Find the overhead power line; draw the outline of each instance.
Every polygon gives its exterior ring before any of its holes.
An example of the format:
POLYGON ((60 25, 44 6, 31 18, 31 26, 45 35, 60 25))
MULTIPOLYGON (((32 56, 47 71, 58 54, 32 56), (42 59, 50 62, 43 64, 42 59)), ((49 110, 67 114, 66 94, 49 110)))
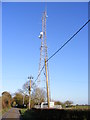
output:
MULTIPOLYGON (((80 28, 79 29, 79 30, 72 35, 60 48, 49 57, 46 61, 47 62, 52 58, 64 47, 77 35, 90 21, 90 19, 80 28)), ((45 64, 44 64, 36 79, 34 82, 35 83, 38 79, 38 78, 43 70, 45 66, 45 64)))
POLYGON ((53 57, 66 45, 79 33, 90 21, 90 18, 78 31, 74 33, 74 35, 67 40, 60 48, 49 57, 47 61, 48 61, 53 57))
POLYGON ((36 79, 32 85, 36 84, 35 83, 38 79, 45 66, 45 64, 44 64, 41 70, 36 79))

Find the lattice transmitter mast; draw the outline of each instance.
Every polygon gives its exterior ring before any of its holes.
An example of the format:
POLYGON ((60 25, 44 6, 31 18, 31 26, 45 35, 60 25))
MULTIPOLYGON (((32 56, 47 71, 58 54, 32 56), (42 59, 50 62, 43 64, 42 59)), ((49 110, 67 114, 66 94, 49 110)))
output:
POLYGON ((40 54, 40 59, 39 66, 39 70, 38 74, 40 74, 40 76, 38 78, 38 82, 41 82, 41 76, 40 72, 43 66, 45 65, 45 73, 44 73, 46 78, 46 82, 47 92, 47 98, 48 106, 49 108, 50 100, 49 101, 50 97, 49 90, 50 86, 48 84, 49 78, 48 80, 49 76, 49 72, 48 63, 47 59, 48 59, 47 51, 47 47, 46 40, 47 40, 46 35, 46 24, 47 12, 45 11, 42 16, 42 31, 40 33, 39 37, 41 40, 40 54))

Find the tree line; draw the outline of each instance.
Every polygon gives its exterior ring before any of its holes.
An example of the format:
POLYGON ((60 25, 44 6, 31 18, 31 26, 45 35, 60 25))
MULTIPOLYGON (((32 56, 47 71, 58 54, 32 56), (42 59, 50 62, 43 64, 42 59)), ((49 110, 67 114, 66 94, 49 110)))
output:
MULTIPOLYGON (((9 93, 10 92, 4 91, 2 94, 2 108, 13 107, 20 107, 18 108, 23 107, 21 108, 25 107, 28 108, 29 102, 29 81, 27 82, 23 85, 21 89, 20 89, 16 92, 15 92, 13 96, 9 93)), ((33 81, 31 81, 32 85, 30 86, 32 86, 31 93, 31 108, 35 107, 33 106, 35 105, 39 105, 43 102, 46 101, 46 91, 44 89, 40 88, 33 83, 33 81)), ((62 105, 64 107, 69 106, 74 102, 70 101, 61 102, 59 101, 53 100, 55 103, 55 105, 62 105)))
MULTIPOLYGON (((20 89, 12 95, 12 94, 7 91, 5 91, 3 92, 1 97, 2 99, 2 108, 13 107, 27 107, 28 109, 29 99, 29 81, 25 83, 22 87, 22 89, 20 89)), ((45 101, 46 97, 46 93, 44 89, 37 87, 35 83, 34 85, 32 80, 31 82, 33 85, 32 84, 31 97, 31 108, 35 106, 34 105, 40 104, 45 101)))

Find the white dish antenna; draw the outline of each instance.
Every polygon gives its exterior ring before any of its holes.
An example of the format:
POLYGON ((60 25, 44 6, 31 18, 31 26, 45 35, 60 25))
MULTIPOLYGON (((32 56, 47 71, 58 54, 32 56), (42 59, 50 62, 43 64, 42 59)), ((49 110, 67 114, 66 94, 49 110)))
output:
POLYGON ((40 32, 40 35, 38 37, 41 39, 43 36, 43 32, 40 32))

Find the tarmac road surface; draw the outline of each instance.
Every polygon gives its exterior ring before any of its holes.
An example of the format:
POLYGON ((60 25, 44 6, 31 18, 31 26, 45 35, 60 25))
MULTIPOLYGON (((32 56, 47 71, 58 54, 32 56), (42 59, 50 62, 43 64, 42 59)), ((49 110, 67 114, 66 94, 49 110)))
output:
POLYGON ((20 116, 19 109, 17 108, 12 108, 2 116, 2 120, 20 120, 20 116))

